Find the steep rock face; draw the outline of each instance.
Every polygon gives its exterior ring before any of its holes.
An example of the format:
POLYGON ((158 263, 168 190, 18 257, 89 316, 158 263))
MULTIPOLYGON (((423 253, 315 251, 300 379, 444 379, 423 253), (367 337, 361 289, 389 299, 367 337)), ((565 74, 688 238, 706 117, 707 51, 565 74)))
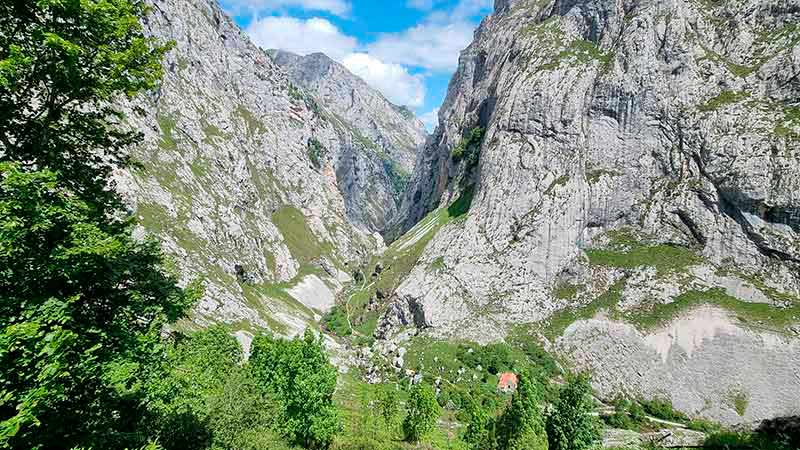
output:
MULTIPOLYGON (((466 218, 441 228, 395 295, 392 310, 415 315, 415 324, 433 334, 487 341, 501 339, 511 326, 524 325, 554 341, 554 348, 573 358, 578 366, 596 370, 595 385, 608 397, 629 385, 631 395, 666 396, 684 410, 734 424, 785 413, 800 402, 800 373, 796 325, 800 319, 800 78, 800 6, 796 2, 747 0, 733 2, 586 0, 561 1, 498 0, 495 14, 485 20, 464 52, 441 111, 439 128, 418 160, 398 230, 405 231, 438 206, 472 199, 466 218), (694 316, 696 307, 706 304, 721 308, 730 324, 700 335, 697 344, 707 350, 688 353, 677 345, 666 348, 647 340, 694 316), (784 361, 783 369, 746 377, 752 367, 722 379, 715 390, 707 390, 719 372, 702 369, 734 353, 747 365, 784 361), (633 341, 655 362, 642 370, 631 357, 625 365, 607 364, 633 341), (738 412, 715 396, 723 390, 750 398, 750 407, 738 412), (779 400, 764 393, 768 387, 788 394, 779 400), (635 382, 645 373, 663 382, 635 382), (631 330, 610 332, 619 321, 631 330), (695 378, 677 376, 689 366, 695 378), (787 345, 761 345, 766 341, 787 345)), ((398 323, 390 311, 382 322, 398 323)), ((704 327, 702 320, 688 328, 704 327)))
POLYGON ((163 239, 166 250, 175 256, 185 279, 206 278, 206 293, 193 318, 197 322, 221 321, 236 326, 244 333, 263 326, 284 334, 293 334, 319 319, 320 314, 331 307, 336 293, 349 278, 350 268, 381 249, 384 241, 377 233, 389 218, 395 205, 391 184, 380 156, 345 122, 330 119, 330 114, 308 93, 293 85, 283 70, 246 38, 213 0, 151 0, 152 12, 145 23, 147 31, 159 39, 175 41, 176 46, 166 55, 164 83, 157 93, 126 106, 131 126, 143 131, 146 141, 133 152, 141 167, 119 174, 120 187, 148 231, 163 239))
MULTIPOLYGON (((295 83, 313 93, 323 106, 336 114, 349 123, 363 136, 377 144, 389 164, 396 163, 399 178, 407 178, 413 170, 417 153, 427 138, 427 133, 422 122, 407 108, 393 104, 359 78, 350 72, 343 66, 322 53, 300 56, 286 51, 270 50, 269 52, 276 64, 284 68, 295 83)), ((398 188, 398 194, 403 194, 402 190, 398 188)))

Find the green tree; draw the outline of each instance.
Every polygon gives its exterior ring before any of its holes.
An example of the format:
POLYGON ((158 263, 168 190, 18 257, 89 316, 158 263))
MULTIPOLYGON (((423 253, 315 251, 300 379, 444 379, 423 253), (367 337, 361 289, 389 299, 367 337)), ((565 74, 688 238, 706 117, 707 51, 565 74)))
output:
MULTIPOLYGON (((175 343, 167 348, 162 365, 151 369, 152 377, 147 380, 146 386, 149 415, 145 428, 157 432, 160 443, 168 450, 206 448, 214 437, 213 427, 209 423, 212 413, 222 413, 219 409, 226 405, 222 400, 231 394, 226 389, 237 389, 230 385, 230 379, 242 380, 238 375, 243 357, 238 341, 223 327, 216 326, 186 335, 177 334, 175 343)), ((249 400, 243 395, 238 401, 245 403, 249 400)), ((234 418, 218 417, 222 420, 237 420, 234 418)), ((230 428, 219 427, 224 432, 228 432, 230 428)))
POLYGON ((111 103, 122 95, 130 97, 156 86, 162 74, 161 59, 167 48, 144 36, 140 22, 146 11, 144 0, 7 0, 0 3, 0 150, 0 161, 19 161, 27 168, 52 169, 65 186, 101 212, 110 205, 119 205, 119 198, 108 187, 112 167, 127 163, 125 149, 140 138, 140 133, 127 131, 118 126, 125 118, 111 103))
POLYGON ((148 441, 138 426, 144 415, 144 381, 162 352, 160 334, 164 324, 183 316, 199 295, 199 289, 181 290, 166 268, 157 242, 132 240, 132 226, 109 177, 113 167, 126 163, 125 148, 140 137, 122 128, 123 116, 110 106, 118 97, 131 96, 156 85, 161 73, 160 60, 165 49, 144 36, 139 22, 146 9, 139 0, 11 0, 0 2, 0 447, 62 449, 77 446, 100 448, 137 447, 148 441))
POLYGON ((499 448, 505 450, 548 450, 548 445, 541 405, 543 396, 541 386, 534 377, 527 373, 519 375, 519 383, 509 406, 498 419, 497 431, 499 448))
POLYGON ((0 445, 18 448, 68 448, 81 445, 100 447, 106 440, 122 447, 134 431, 142 396, 141 383, 151 362, 158 357, 162 325, 183 316, 200 292, 187 292, 177 287, 175 278, 166 274, 158 244, 151 241, 139 242, 132 239, 130 222, 110 223, 105 217, 97 215, 50 171, 25 172, 18 164, 0 163, 0 445))
POLYGON ((596 405, 592 397, 592 390, 588 375, 584 374, 568 376, 566 385, 562 388, 552 411, 547 419, 547 435, 551 450, 584 450, 592 447, 598 442, 601 436, 597 420, 593 415, 596 410, 596 405))
POLYGON ((441 408, 437 402, 435 393, 431 387, 421 383, 416 385, 411 389, 407 405, 407 415, 403 422, 403 430, 406 442, 418 442, 434 430, 438 419, 441 413, 441 408))
POLYGON ((493 450, 498 448, 496 432, 496 418, 480 404, 474 402, 470 407, 470 419, 463 435, 463 439, 470 449, 477 450, 493 450))
POLYGON ((378 394, 377 405, 379 411, 386 425, 391 429, 393 429, 398 418, 400 407, 397 391, 393 385, 389 385, 382 387, 378 394))
POLYGON ((212 448, 236 450, 288 448, 288 444, 273 431, 275 414, 278 409, 277 403, 260 388, 248 366, 235 369, 223 383, 221 391, 207 402, 208 414, 207 422, 212 434, 212 448))
POLYGON ((341 428, 338 410, 333 402, 333 394, 336 387, 337 371, 330 363, 324 350, 321 335, 318 340, 311 330, 306 330, 304 337, 286 340, 266 335, 257 336, 253 342, 250 363, 253 373, 261 387, 275 398, 279 405, 279 417, 276 421, 278 429, 284 434, 291 443, 311 448, 327 448, 341 428))

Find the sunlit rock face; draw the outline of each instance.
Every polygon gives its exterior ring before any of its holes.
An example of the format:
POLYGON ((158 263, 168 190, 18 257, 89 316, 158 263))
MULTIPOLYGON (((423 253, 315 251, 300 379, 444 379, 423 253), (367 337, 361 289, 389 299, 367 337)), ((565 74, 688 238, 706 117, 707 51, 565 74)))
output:
MULTIPOLYGON (((357 117, 357 112, 343 118, 316 98, 314 93, 298 85, 266 52, 256 47, 212 0, 150 0, 151 11, 145 22, 146 32, 162 41, 176 43, 164 61, 164 80, 158 91, 124 106, 130 125, 144 133, 145 142, 133 150, 133 157, 139 164, 132 170, 118 172, 118 186, 143 224, 144 231, 163 239, 165 250, 174 257, 184 280, 204 278, 207 292, 191 317, 195 323, 225 322, 247 334, 264 327, 282 334, 296 334, 326 311, 354 268, 384 247, 379 233, 398 211, 397 193, 386 158, 371 136, 364 136, 350 121, 357 117)), ((395 129, 391 137, 417 144, 423 138, 410 120, 407 129, 395 129)), ((363 95, 378 95, 364 86, 363 95)), ((376 121, 382 113, 373 111, 376 121)), ((403 152, 413 151, 411 143, 403 152)))
POLYGON ((405 232, 433 210, 472 196, 469 212, 441 228, 396 294, 383 324, 413 325, 431 334, 487 341, 500 339, 515 325, 546 336, 579 365, 594 370, 602 393, 611 397, 624 385, 635 395, 671 397, 679 408, 729 423, 748 422, 784 412, 785 404, 800 404, 796 327, 800 315, 800 187, 800 28, 800 4, 782 1, 707 2, 696 0, 640 1, 585 0, 569 1, 496 1, 496 12, 482 23, 472 44, 463 52, 440 115, 440 125, 419 158, 394 234, 405 232), (632 366, 620 371, 606 362, 622 356, 618 347, 631 340, 653 362, 643 369, 650 381, 639 381, 632 366), (672 320, 689 321, 678 330, 690 330, 693 351, 670 351, 653 330, 672 320), (707 322, 693 320, 697 305, 713 304, 728 312, 729 325, 707 329, 707 322), (710 368, 727 355, 742 363, 741 376, 725 377, 710 368), (674 375, 685 369, 697 379, 695 391, 686 390, 674 375), (741 415, 722 392, 749 397, 747 409, 741 415), (571 320, 605 319, 565 330, 571 320), (583 354, 579 346, 589 338, 599 343, 583 354), (778 399, 765 391, 768 385, 787 397, 778 399), (618 322, 633 328, 624 333, 615 331, 618 322), (757 365, 774 364, 780 369, 761 371, 757 365), (401 316, 414 316, 414 322, 396 320, 401 316), (779 339, 785 346, 764 345, 779 339), (700 407, 702 397, 713 405, 700 407))

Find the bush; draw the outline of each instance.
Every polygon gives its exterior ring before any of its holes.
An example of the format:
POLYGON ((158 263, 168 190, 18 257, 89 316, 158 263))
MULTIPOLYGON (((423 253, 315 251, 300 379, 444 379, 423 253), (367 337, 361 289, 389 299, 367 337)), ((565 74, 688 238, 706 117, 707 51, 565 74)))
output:
POLYGON ((339 306, 335 306, 323 317, 323 324, 325 329, 340 337, 346 337, 352 335, 352 330, 345 310, 339 306))
POLYGON ((409 442, 418 442, 434 430, 438 419, 441 413, 441 408, 437 402, 435 393, 430 386, 423 384, 417 384, 411 390, 407 405, 407 415, 403 423, 403 429, 405 440, 409 442))
POLYGON ((644 409, 636 402, 628 399, 622 396, 617 396, 613 402, 615 412, 610 416, 603 417, 603 421, 610 427, 619 429, 623 429, 635 431, 640 431, 647 421, 644 409))
POLYGON ((253 342, 250 363, 255 378, 260 387, 267 393, 273 395, 279 406, 279 412, 276 421, 276 426, 292 444, 313 448, 327 448, 341 428, 339 413, 333 402, 333 394, 336 387, 337 371, 329 362, 322 345, 322 337, 316 338, 311 330, 306 330, 304 337, 291 340, 278 339, 266 334, 256 337, 253 342))
POLYGON ((168 348, 161 369, 155 371, 147 383, 149 417, 143 428, 158 434, 160 444, 166 449, 203 448, 215 442, 228 442, 231 435, 253 427, 268 424, 270 415, 275 411, 250 382, 250 377, 240 365, 243 357, 239 344, 224 327, 216 326, 203 331, 177 336, 175 343, 168 348), (255 412, 248 408, 257 408, 255 412))
POLYGON ((458 161, 464 160, 469 168, 477 165, 480 155, 480 148, 483 138, 485 130, 479 126, 475 128, 471 129, 467 136, 461 140, 457 146, 451 151, 451 156, 453 160, 458 161))
POLYGON ((377 406, 381 416, 387 426, 391 429, 393 428, 399 415, 400 405, 398 395, 394 386, 385 386, 378 392, 377 406))
POLYGON ((502 343, 495 343, 482 347, 466 345, 461 346, 458 357, 464 364, 473 369, 481 366, 490 373, 495 375, 503 371, 510 370, 514 364, 514 360, 512 350, 508 344, 502 343))
POLYGON ((711 433, 717 433, 721 431, 722 427, 718 424, 708 420, 699 418, 690 420, 686 427, 692 430, 710 434, 711 433))
POLYGON ((689 418, 684 414, 675 410, 670 400, 662 398, 656 398, 651 400, 641 400, 640 402, 645 412, 654 417, 663 420, 684 423, 689 422, 689 418))

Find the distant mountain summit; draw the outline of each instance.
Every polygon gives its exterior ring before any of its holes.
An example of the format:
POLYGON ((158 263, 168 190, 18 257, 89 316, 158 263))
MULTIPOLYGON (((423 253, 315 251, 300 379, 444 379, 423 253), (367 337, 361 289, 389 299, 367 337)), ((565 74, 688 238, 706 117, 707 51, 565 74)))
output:
POLYGON ((314 95, 326 109, 352 125, 362 136, 376 143, 381 151, 406 174, 410 174, 414 166, 418 149, 425 144, 427 133, 423 123, 407 108, 393 104, 380 93, 342 65, 322 53, 316 53, 305 56, 279 50, 268 50, 274 62, 285 69, 294 83, 304 88, 314 95))

